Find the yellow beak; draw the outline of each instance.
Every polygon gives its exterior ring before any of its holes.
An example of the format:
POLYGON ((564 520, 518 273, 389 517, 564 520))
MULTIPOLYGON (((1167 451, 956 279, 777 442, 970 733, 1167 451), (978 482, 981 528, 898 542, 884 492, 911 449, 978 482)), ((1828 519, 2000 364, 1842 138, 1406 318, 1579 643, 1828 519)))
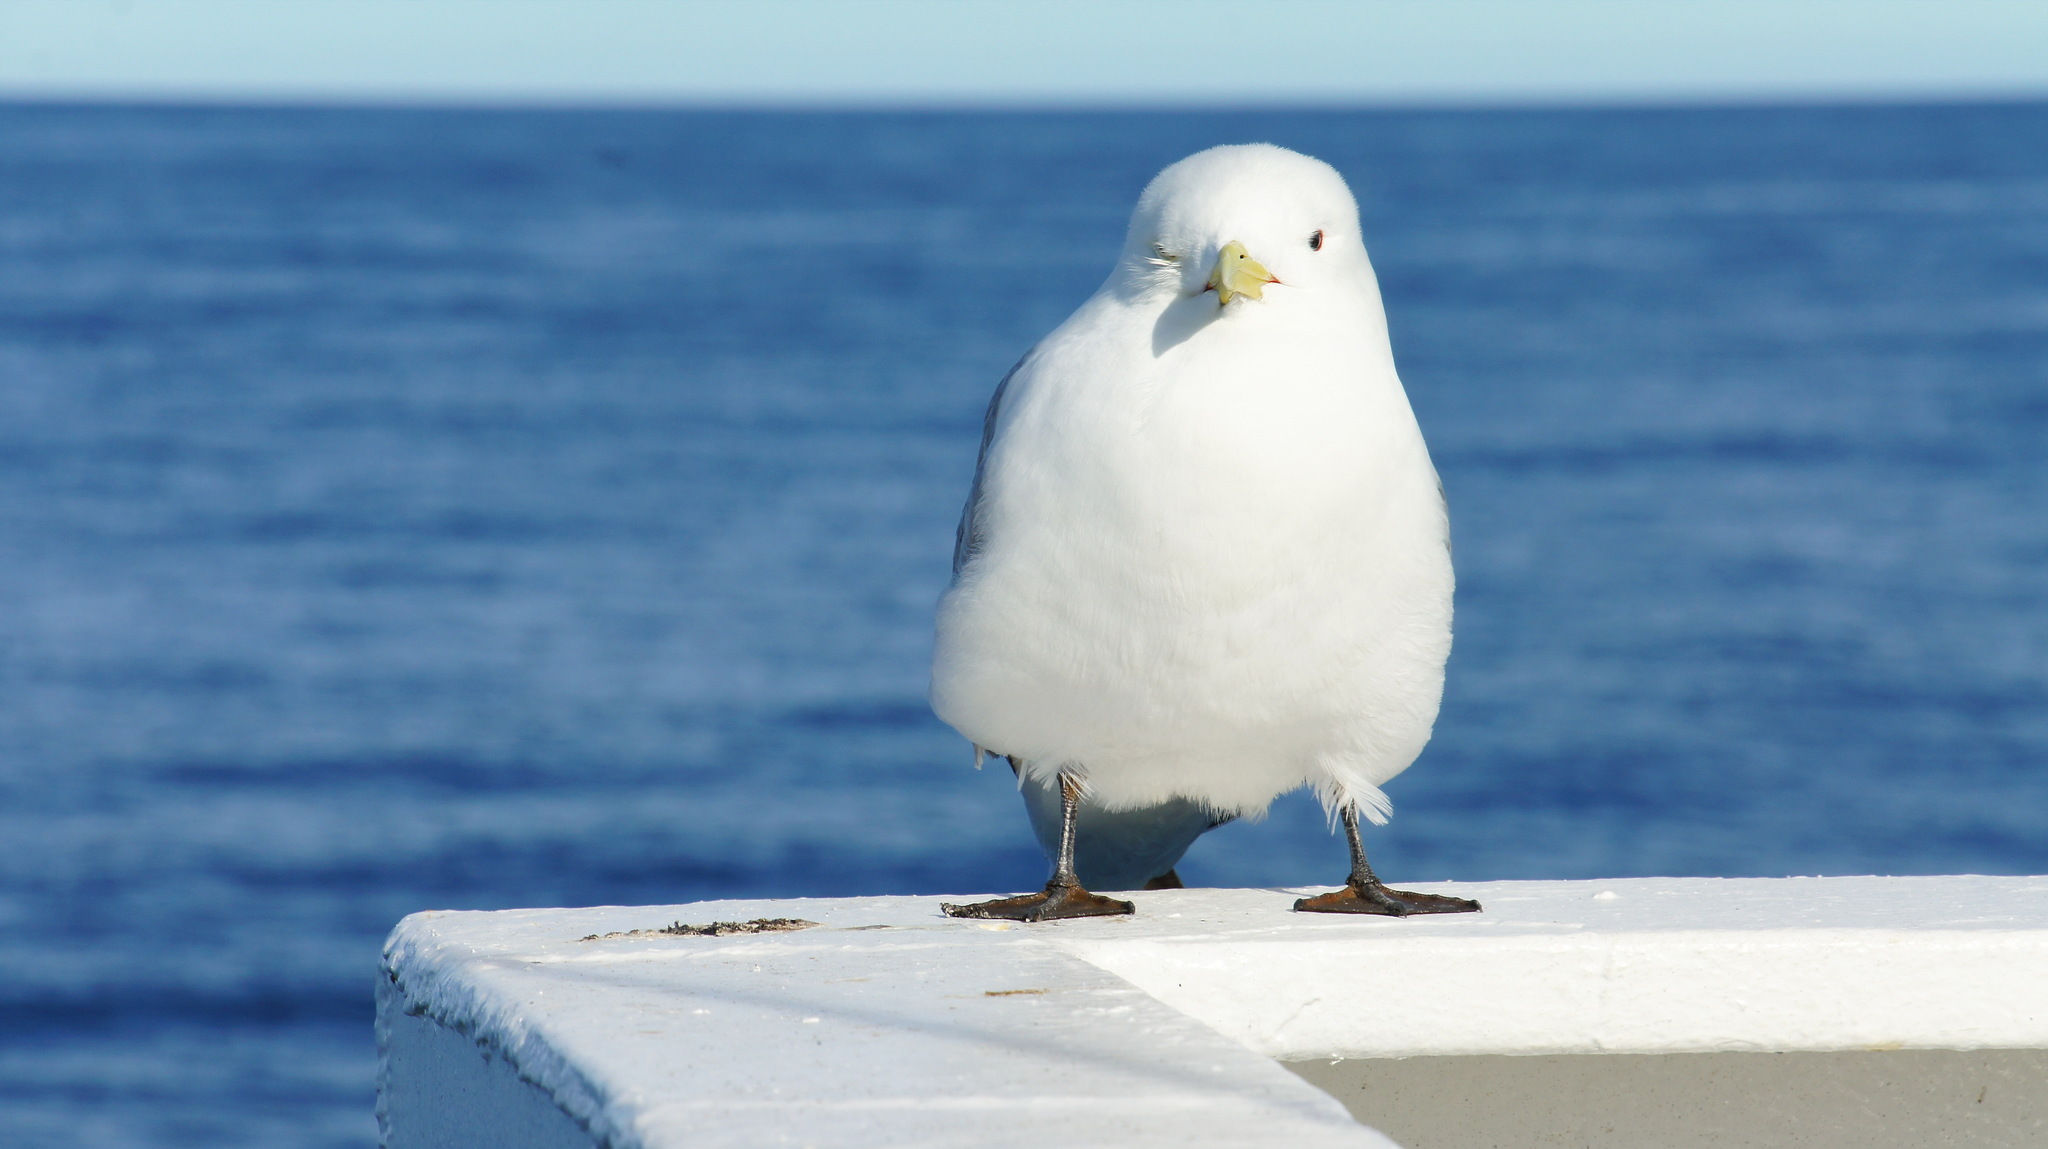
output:
POLYGON ((1207 289, 1217 291, 1221 303, 1227 304, 1235 297, 1240 295, 1256 300, 1262 299, 1264 285, 1281 282, 1257 261, 1251 258, 1246 248, 1240 242, 1232 241, 1222 248, 1208 281, 1207 289))

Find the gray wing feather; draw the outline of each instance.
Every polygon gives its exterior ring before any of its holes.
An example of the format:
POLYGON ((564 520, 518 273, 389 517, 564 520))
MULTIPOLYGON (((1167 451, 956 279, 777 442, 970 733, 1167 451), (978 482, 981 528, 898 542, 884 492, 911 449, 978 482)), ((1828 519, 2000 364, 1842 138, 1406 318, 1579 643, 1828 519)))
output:
POLYGON ((1002 378, 995 389, 986 411, 973 482, 956 531, 956 543, 953 555, 952 574, 956 581, 964 568, 983 548, 985 536, 979 514, 983 498, 985 471, 1005 392, 1012 379, 1032 356, 1028 351, 1002 378))

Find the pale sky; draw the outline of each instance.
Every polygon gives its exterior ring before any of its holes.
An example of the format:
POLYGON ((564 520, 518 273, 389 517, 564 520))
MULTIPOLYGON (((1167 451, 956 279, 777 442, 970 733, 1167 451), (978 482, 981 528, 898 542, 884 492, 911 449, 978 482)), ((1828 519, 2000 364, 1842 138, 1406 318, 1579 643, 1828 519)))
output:
POLYGON ((1011 105, 1639 101, 2048 96, 2048 0, 746 0, 0 0, 0 97, 498 103, 1011 105))

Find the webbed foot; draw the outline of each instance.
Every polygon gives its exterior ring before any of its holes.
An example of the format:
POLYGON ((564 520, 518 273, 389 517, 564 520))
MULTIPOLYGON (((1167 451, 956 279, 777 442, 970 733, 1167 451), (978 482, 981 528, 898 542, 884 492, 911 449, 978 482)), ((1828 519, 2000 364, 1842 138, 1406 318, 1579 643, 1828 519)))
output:
POLYGON ((1368 914, 1403 917, 1418 914, 1479 912, 1483 908, 1477 901, 1441 895, 1394 890, 1376 881, 1368 883, 1353 883, 1335 892, 1299 899, 1293 908, 1298 912, 1368 914))
POLYGON ((1032 922, 1082 917, 1126 915, 1134 913, 1134 904, 1094 894, 1075 884, 1067 884, 1054 880, 1038 893, 963 905, 941 903, 941 908, 947 916, 966 918, 999 919, 1032 922))

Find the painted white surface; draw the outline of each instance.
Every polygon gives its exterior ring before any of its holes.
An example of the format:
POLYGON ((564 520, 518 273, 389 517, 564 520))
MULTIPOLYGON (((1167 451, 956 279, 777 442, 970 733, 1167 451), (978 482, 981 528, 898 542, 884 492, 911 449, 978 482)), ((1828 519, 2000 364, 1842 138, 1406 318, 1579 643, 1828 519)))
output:
POLYGON ((2048 1047, 2048 878, 1946 877, 1483 883, 1423 887, 1483 900, 1485 913, 1399 920, 1291 914, 1294 890, 1196 890, 1135 893, 1137 916, 1025 926, 942 918, 937 897, 701 903, 691 906, 417 914, 400 924, 389 943, 380 1025, 401 1044, 407 1010, 472 1037, 599 1139, 622 1146, 803 1144, 824 1145, 1388 1145, 1270 1059, 1446 1054, 2048 1047), (579 939, 587 934, 762 917, 808 917, 827 928, 753 937, 579 939))
POLYGON ((401 1008, 386 1015, 380 1011, 380 1070, 378 1112, 380 1128, 400 1134, 384 1140, 385 1149, 596 1149, 597 1143, 540 1088, 520 1079, 515 1068, 469 1037, 425 1017, 406 1016, 401 1008))
POLYGON ((1257 1050, 1277 1058, 1620 1052, 1821 1051, 1885 1048, 1966 1049, 2048 1047, 2048 878, 1966 877, 1774 879, 1652 879, 1428 885, 1420 888, 1480 899, 1485 913, 1398 920, 1287 914, 1288 894, 1262 891, 1200 891, 1146 896, 1130 929, 1068 930, 1057 944, 1257 1050))
MULTIPOLYGON (((379 1042, 403 1057, 409 1012, 470 1036, 546 1094, 598 1142, 614 1147, 735 1146, 1387 1146, 1392 1144, 1352 1120, 1340 1104, 1281 1067, 1047 942, 1046 932, 942 918, 932 897, 730 903, 678 907, 417 914, 401 923, 388 945, 379 1042), (825 923, 825 928, 762 936, 577 940, 588 934, 764 916, 797 916, 825 923)), ((422 1146, 387 1103, 391 1149, 422 1146)))

